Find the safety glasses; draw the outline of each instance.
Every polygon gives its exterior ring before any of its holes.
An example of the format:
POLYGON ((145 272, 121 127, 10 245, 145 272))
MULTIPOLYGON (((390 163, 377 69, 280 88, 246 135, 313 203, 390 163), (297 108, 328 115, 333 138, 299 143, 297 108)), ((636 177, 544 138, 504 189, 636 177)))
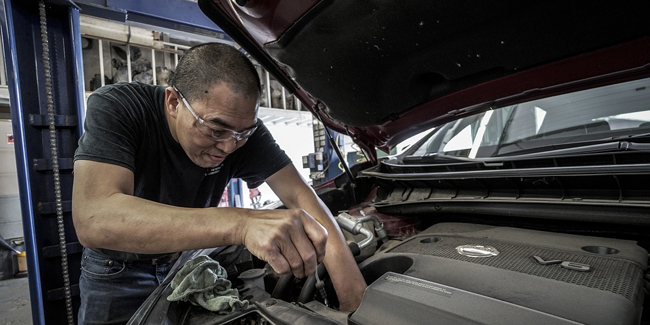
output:
POLYGON ((172 86, 174 90, 178 93, 184 105, 196 120, 195 124, 197 128, 203 135, 216 142, 221 142, 228 141, 234 138, 236 142, 246 140, 252 136, 259 124, 257 124, 243 131, 235 131, 227 128, 221 127, 215 124, 205 120, 198 116, 186 99, 176 86, 172 86))

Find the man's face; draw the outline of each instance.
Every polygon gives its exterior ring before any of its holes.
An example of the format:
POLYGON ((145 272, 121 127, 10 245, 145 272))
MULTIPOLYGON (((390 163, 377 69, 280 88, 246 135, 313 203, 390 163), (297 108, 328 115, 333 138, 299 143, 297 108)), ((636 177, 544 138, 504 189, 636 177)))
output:
POLYGON ((170 130, 176 141, 178 141, 188 156, 196 165, 206 168, 218 166, 232 152, 244 145, 250 132, 256 126, 257 100, 254 96, 247 97, 242 94, 234 93, 226 83, 219 83, 212 86, 201 100, 196 100, 191 103, 184 99, 181 89, 167 88, 171 93, 172 102, 176 107, 175 113, 170 114, 170 130))

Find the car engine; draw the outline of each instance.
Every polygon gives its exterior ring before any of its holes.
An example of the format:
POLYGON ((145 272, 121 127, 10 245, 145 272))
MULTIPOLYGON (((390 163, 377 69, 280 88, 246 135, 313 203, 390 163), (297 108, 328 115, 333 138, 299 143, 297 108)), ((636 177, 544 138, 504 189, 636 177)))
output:
MULTIPOLYGON (((647 270, 648 252, 638 245, 635 241, 466 222, 442 222, 423 226, 422 219, 386 215, 366 206, 339 214, 337 220, 348 237, 368 286, 360 307, 352 313, 336 311, 336 294, 328 280, 322 291, 318 289, 313 275, 307 279, 296 279, 289 275, 278 275, 242 248, 200 254, 209 254, 222 263, 230 264, 229 273, 242 298, 251 302, 246 310, 225 315, 220 315, 187 303, 169 302, 164 299, 172 289, 162 285, 132 320, 132 324, 384 324, 640 324, 645 293, 644 274, 647 270), (247 281, 242 274, 262 270, 263 284, 247 281)), ((319 267, 320 277, 327 279, 325 267, 319 267)))

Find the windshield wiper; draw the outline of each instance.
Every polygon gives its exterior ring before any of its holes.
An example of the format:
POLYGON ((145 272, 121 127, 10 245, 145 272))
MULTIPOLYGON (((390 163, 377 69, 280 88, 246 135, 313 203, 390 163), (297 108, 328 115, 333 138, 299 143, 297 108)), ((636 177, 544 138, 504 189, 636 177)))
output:
POLYGON ((649 135, 634 135, 636 136, 625 137, 625 142, 618 139, 599 140, 595 141, 566 143, 543 146, 510 153, 493 157, 493 158, 506 157, 532 157, 563 156, 570 155, 594 153, 625 151, 650 151, 650 143, 627 141, 627 140, 639 138, 645 138, 649 135), (526 150, 529 153, 521 153, 526 150))
MULTIPOLYGON (((641 142, 632 140, 650 139, 650 133, 639 134, 602 138, 597 140, 557 143, 528 148, 522 148, 518 150, 499 155, 495 155, 488 157, 470 158, 462 156, 453 156, 438 152, 436 153, 430 153, 420 156, 404 156, 401 162, 408 163, 465 163, 469 162, 480 163, 489 163, 502 161, 502 157, 524 157, 528 158, 554 156, 560 156, 581 154, 624 151, 650 151, 650 142, 641 142)), ((518 146, 518 142, 509 143, 505 146, 515 145, 518 146)))
POLYGON ((446 155, 442 153, 428 153, 421 156, 406 156, 402 158, 402 162, 411 162, 432 163, 436 163, 441 162, 439 163, 450 162, 479 162, 483 160, 478 159, 474 159, 466 157, 454 156, 446 155))

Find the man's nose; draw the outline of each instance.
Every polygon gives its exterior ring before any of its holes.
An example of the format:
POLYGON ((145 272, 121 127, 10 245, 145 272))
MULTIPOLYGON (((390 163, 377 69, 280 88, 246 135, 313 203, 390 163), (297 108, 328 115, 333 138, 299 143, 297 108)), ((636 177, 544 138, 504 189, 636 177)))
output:
POLYGON ((216 147, 225 153, 229 154, 233 152, 234 152, 237 147, 238 142, 236 138, 232 136, 232 138, 227 140, 218 142, 216 143, 216 147))

